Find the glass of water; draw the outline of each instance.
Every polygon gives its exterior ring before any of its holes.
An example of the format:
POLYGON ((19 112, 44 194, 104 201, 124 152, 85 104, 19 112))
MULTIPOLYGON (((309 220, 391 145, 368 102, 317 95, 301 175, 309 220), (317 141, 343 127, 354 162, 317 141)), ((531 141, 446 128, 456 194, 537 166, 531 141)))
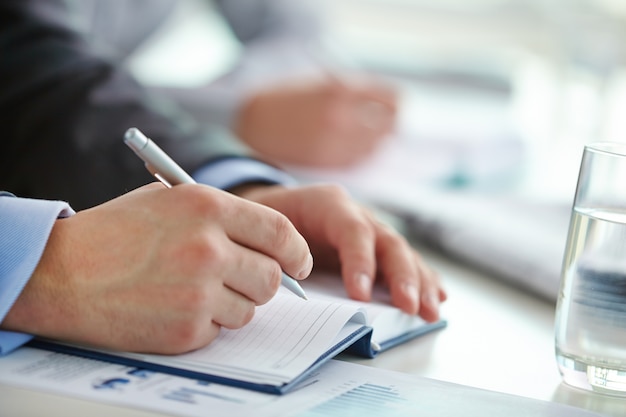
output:
POLYGON ((611 395, 626 396, 626 144, 609 142, 588 144, 584 149, 572 210, 566 248, 562 268, 560 290, 556 310, 555 347, 557 363, 565 383, 572 386, 611 395))

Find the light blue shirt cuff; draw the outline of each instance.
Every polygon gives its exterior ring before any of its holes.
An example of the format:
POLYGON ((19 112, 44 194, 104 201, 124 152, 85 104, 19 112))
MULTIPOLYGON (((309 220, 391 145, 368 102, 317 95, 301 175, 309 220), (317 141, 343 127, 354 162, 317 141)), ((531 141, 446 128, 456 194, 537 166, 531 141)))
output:
MULTIPOLYGON (((57 201, 17 198, 6 196, 0 196, 0 323, 2 322, 25 286, 39 262, 42 255, 50 233, 57 218, 71 216, 74 212, 66 202, 57 201)), ((6 354, 28 341, 33 336, 7 331, 0 331, 0 355, 6 354)))
POLYGON ((0 357, 6 355, 16 349, 29 342, 34 336, 28 334, 5 331, 0 330, 0 357))
POLYGON ((209 185, 222 189, 228 189, 243 184, 253 182, 263 182, 271 184, 279 184, 287 186, 292 186, 297 184, 296 179, 284 171, 262 162, 254 159, 243 157, 230 157, 214 161, 204 166, 195 172, 193 176, 197 182, 209 185))

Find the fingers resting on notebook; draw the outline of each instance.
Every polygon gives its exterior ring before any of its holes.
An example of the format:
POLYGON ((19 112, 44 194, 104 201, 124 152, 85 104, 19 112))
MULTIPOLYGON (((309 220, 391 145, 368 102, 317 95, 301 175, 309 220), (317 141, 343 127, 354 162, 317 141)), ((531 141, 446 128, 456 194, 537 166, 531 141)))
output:
POLYGON ((385 284, 390 292, 392 303, 409 314, 418 314, 428 321, 436 321, 439 317, 439 306, 447 297, 437 273, 430 268, 403 236, 390 227, 378 221, 373 214, 350 197, 341 187, 334 185, 316 185, 289 189, 277 186, 248 189, 242 195, 274 208, 287 216, 307 241, 313 255, 316 269, 334 270, 340 272, 349 296, 359 300, 370 300, 375 281, 385 284))

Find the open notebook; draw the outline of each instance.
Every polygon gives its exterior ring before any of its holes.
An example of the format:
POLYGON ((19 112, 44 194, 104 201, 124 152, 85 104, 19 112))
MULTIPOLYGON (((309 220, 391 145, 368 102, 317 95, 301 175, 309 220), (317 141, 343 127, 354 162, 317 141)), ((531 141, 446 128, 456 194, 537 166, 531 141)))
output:
POLYGON ((103 350, 39 339, 33 340, 31 346, 98 359, 106 360, 172 374, 271 393, 280 394, 287 392, 316 368, 339 353, 348 349, 351 353, 371 357, 400 343, 446 325, 445 321, 427 323, 418 317, 405 314, 388 304, 386 293, 379 288, 375 291, 373 303, 364 303, 346 299, 340 278, 317 275, 309 278, 303 284, 309 300, 305 301, 283 289, 268 303, 259 307, 252 321, 241 329, 235 330, 223 329, 217 339, 207 347, 192 352, 174 356, 139 354, 103 350))

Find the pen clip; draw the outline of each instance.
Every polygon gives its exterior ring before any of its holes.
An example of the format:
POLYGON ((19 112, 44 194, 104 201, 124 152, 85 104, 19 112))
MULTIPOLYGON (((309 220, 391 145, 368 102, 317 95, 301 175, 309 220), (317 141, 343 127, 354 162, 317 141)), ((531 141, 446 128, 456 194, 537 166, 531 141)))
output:
POLYGON ((168 188, 172 188, 172 185, 151 166, 149 163, 145 163, 146 169, 158 180, 164 185, 168 188))

